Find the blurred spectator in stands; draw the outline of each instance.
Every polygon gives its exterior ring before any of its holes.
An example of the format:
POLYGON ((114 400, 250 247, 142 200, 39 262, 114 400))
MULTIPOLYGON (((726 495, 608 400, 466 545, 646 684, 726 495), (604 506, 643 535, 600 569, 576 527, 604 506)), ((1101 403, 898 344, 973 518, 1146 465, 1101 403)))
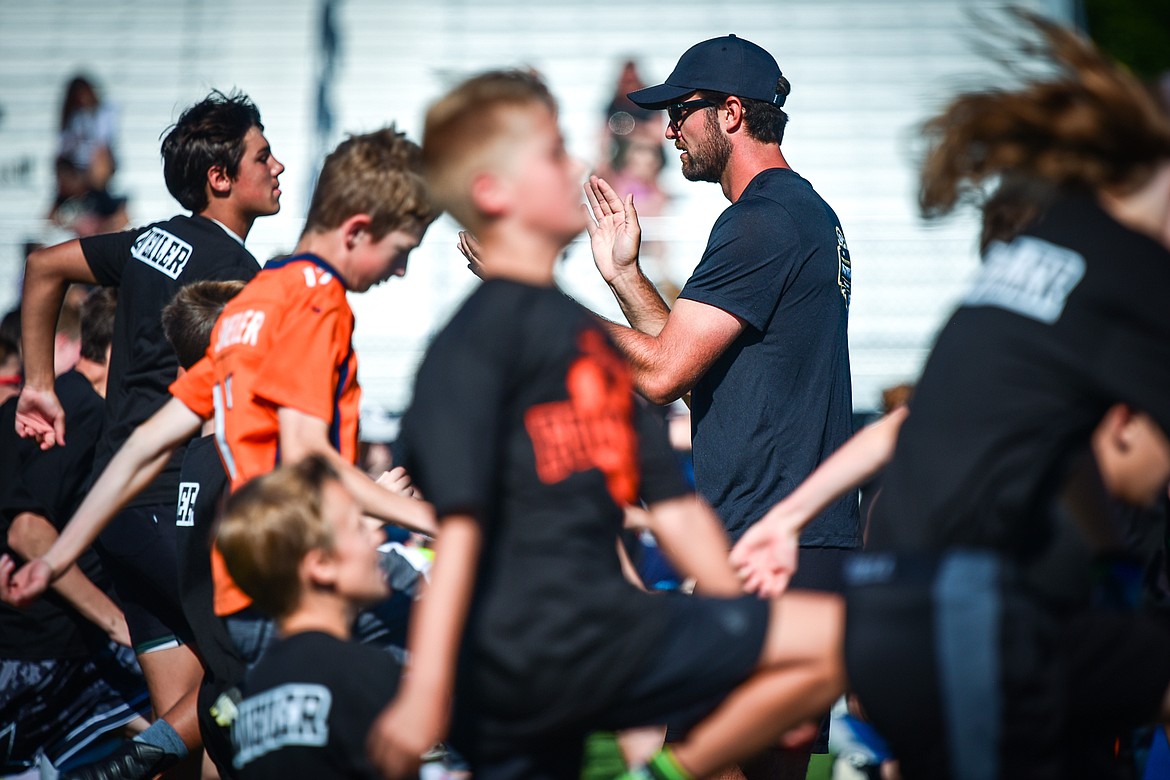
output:
POLYGON ((666 162, 662 141, 664 129, 661 112, 641 108, 630 100, 627 94, 646 86, 639 75, 636 61, 627 60, 622 67, 613 96, 605 111, 606 119, 598 174, 609 181, 620 195, 634 193, 636 206, 641 216, 655 216, 661 213, 667 201, 667 197, 659 185, 658 178, 666 162))
POLYGON ((107 188, 116 169, 114 152, 116 112, 111 105, 102 103, 92 82, 79 74, 69 82, 62 106, 59 141, 55 167, 57 192, 48 218, 57 226, 79 236, 85 236, 118 230, 128 225, 124 198, 112 196, 107 188))

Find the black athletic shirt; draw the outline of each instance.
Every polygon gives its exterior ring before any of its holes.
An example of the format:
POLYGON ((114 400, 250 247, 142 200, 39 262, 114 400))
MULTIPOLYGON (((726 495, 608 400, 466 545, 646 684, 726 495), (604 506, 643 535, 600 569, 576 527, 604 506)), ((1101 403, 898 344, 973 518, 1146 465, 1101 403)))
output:
POLYGON ((396 694, 401 669, 393 655, 381 649, 346 641, 318 632, 303 632, 275 642, 247 676, 238 716, 232 725, 233 761, 240 780, 285 780, 289 778, 381 778, 366 758, 365 740, 376 716, 396 694))
POLYGON ((535 731, 545 722, 561 722, 585 703, 602 702, 626 681, 655 640, 663 635, 668 614, 653 595, 637 590, 623 578, 615 547, 624 514, 619 504, 640 496, 649 503, 689 494, 670 449, 664 427, 635 402, 629 368, 590 314, 557 290, 496 279, 481 284, 432 344, 418 373, 412 403, 403 420, 399 444, 408 471, 441 516, 469 512, 483 524, 484 540, 464 642, 459 694, 474 700, 473 708, 535 731))
MULTIPOLYGON (((70 425, 66 445, 41 451, 32 439, 17 437, 14 421, 16 398, 12 398, 0 408, 0 549, 7 550, 6 539, 10 521, 22 512, 32 512, 46 518, 60 531, 84 496, 84 488, 102 428, 104 403, 86 378, 76 371, 69 371, 55 381, 55 390, 70 425)), ((33 660, 84 656, 90 653, 82 639, 82 632, 96 632, 96 628, 53 591, 23 610, 16 610, 6 604, 0 604, 0 658, 33 660)), ((79 561, 83 571, 101 587, 106 584, 95 554, 86 549, 79 561)))
POLYGON ((1067 468, 1070 455, 1081 451, 1109 405, 1121 400, 1151 414, 1164 430, 1170 431, 1170 310, 1163 291, 1170 289, 1170 253, 1158 243, 1117 223, 1089 196, 1069 196, 1054 203, 1045 216, 1012 243, 992 245, 966 298, 942 331, 925 368, 874 508, 868 546, 903 551, 934 551, 957 546, 988 547, 1029 558, 1050 543, 1049 503, 1067 468))
MULTIPOLYGON (((135 428, 169 400, 168 387, 177 375, 178 362, 162 330, 161 311, 181 287, 202 280, 250 280, 260 268, 256 260, 240 243, 216 223, 203 216, 180 216, 131 231, 82 238, 80 244, 89 265, 100 285, 119 287, 106 402, 106 434, 99 446, 94 468, 96 477, 135 428)), ((133 500, 130 506, 168 505, 175 501, 181 452, 172 459, 163 474, 133 500)))
MULTIPOLYGON (((679 296, 725 310, 747 323, 741 334, 698 381, 692 391, 693 458, 697 490, 716 510, 734 540, 799 484, 853 433, 851 384, 847 327, 852 268, 844 235, 836 215, 805 179, 789 169, 769 169, 758 174, 716 221, 701 260, 679 296)), ((856 547, 860 542, 857 493, 853 491, 808 523, 800 540, 806 546, 856 547)))
POLYGON ((226 631, 222 619, 215 615, 211 566, 211 546, 212 532, 222 500, 227 493, 229 482, 213 434, 191 440, 183 456, 175 515, 179 594, 184 616, 195 637, 205 669, 217 681, 237 682, 242 676, 246 666, 226 631))

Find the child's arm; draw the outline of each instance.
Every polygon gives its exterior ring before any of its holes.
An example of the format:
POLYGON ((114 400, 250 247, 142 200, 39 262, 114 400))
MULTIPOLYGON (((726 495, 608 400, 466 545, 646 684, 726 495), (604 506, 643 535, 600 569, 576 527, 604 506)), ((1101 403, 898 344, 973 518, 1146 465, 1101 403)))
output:
POLYGON ((162 471, 175 447, 193 436, 203 422, 201 418, 180 401, 172 398, 161 409, 140 425, 117 452, 66 526, 57 540, 43 556, 29 561, 10 578, 0 576, 0 599, 19 607, 25 606, 45 591, 50 584, 68 569, 121 509, 162 471))
POLYGON ((364 513, 433 537, 437 532, 433 509, 429 503, 397 494, 377 484, 367 475, 347 460, 330 444, 328 422, 288 407, 281 407, 278 411, 282 462, 294 463, 311 454, 321 455, 338 471, 344 485, 357 500, 364 513))
POLYGON ((770 597, 777 596, 784 590, 796 569, 800 533, 804 526, 830 504, 873 477, 892 457, 900 428, 909 413, 908 407, 899 407, 857 433, 827 459, 800 485, 748 530, 732 550, 731 561, 744 579, 745 589, 770 597))
POLYGON ((693 577, 697 582, 697 591, 707 595, 730 597, 743 594, 739 579, 729 563, 726 554, 729 541, 714 511, 700 498, 692 494, 650 504, 650 528, 656 536, 660 548, 677 571, 685 577, 693 577))
POLYGON ((26 263, 21 311, 22 349, 26 382, 18 401, 15 420, 16 432, 23 437, 35 437, 43 449, 65 444, 65 415, 55 394, 54 337, 56 324, 69 282, 97 283, 77 239, 30 253, 26 263))
MULTIPOLYGON (((124 646, 130 646, 130 639, 126 622, 122 610, 77 567, 72 567, 51 586, 83 616, 103 630, 112 640, 124 646)), ((46 553, 58 536, 57 531, 46 518, 31 512, 22 512, 13 519, 7 535, 8 546, 28 561, 46 553)))
POLYGON ((478 559, 482 543, 482 529, 471 515, 457 514, 444 517, 441 534, 437 538, 430 580, 413 610, 408 641, 410 663, 398 695, 374 723, 368 741, 368 751, 374 764, 385 776, 393 778, 411 776, 416 773, 422 754, 444 738, 446 734, 459 647, 474 586, 478 559))

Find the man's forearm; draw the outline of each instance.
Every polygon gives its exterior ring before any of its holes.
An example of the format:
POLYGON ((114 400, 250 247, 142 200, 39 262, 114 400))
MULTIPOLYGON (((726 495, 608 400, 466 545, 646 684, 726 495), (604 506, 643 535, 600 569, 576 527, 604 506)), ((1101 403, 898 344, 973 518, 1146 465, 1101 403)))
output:
POLYGON ((61 310, 68 282, 58 276, 39 268, 31 259, 26 268, 21 309, 21 330, 22 352, 26 385, 39 390, 51 390, 54 385, 54 338, 56 322, 61 310))
POLYGON ((610 286, 622 310, 633 329, 651 336, 658 336, 669 318, 670 310, 653 283, 637 268, 613 280, 610 286))

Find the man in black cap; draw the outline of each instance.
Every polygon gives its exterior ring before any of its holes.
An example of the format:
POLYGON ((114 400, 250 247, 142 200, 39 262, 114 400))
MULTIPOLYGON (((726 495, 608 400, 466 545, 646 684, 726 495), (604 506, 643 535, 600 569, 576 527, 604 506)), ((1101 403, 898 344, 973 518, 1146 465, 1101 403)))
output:
MULTIPOLYGON (((836 215, 805 179, 791 170, 780 147, 788 115, 781 109, 791 88, 773 57, 759 46, 732 35, 701 42, 685 52, 665 83, 629 93, 636 104, 669 112, 666 136, 679 149, 683 175, 693 181, 718 182, 731 205, 717 219, 702 257, 671 310, 638 266, 640 231, 632 196, 621 197, 603 180, 593 176, 585 189, 596 221, 589 228, 595 262, 633 328, 612 324, 608 331, 632 363, 638 388, 651 401, 664 404, 691 393, 694 473, 699 493, 717 510, 733 542, 852 434, 852 406, 847 334, 851 265, 844 235, 836 215)), ((839 591, 840 565, 846 553, 860 544, 857 495, 851 493, 811 522, 802 533, 800 565, 791 587, 839 591)))

